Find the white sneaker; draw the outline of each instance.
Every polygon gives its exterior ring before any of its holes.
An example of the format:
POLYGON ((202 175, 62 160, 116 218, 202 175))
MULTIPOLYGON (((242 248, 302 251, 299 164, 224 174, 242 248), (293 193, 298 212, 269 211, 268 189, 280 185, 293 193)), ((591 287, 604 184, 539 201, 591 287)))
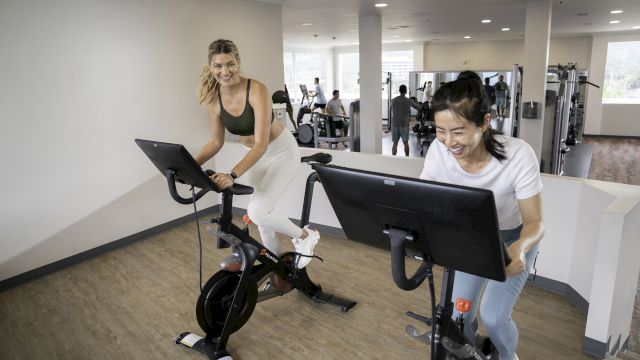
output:
POLYGON ((311 260, 313 255, 313 251, 320 238, 320 235, 318 231, 309 229, 307 225, 302 228, 307 232, 308 236, 304 239, 292 239, 295 249, 296 253, 300 254, 296 262, 297 268, 301 269, 308 265, 311 260))

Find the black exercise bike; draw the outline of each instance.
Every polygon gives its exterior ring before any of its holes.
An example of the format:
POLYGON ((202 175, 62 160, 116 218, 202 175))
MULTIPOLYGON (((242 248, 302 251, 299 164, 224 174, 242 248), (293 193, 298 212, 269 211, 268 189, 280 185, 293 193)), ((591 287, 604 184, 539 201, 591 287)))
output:
MULTIPOLYGON (((217 218, 209 221, 218 225, 218 229, 214 231, 217 236, 217 248, 232 247, 234 252, 241 255, 243 262, 240 272, 221 270, 216 273, 206 282, 197 301, 196 314, 199 325, 206 334, 202 337, 186 331, 175 338, 175 343, 191 348, 208 356, 210 360, 225 359, 232 359, 226 348, 230 335, 240 329, 250 318, 257 302, 283 295, 295 288, 314 302, 336 306, 344 313, 356 305, 356 302, 324 292, 320 286, 311 281, 305 268, 299 270, 295 265, 299 254, 290 251, 280 255, 273 253, 249 235, 248 224, 241 228, 232 223, 232 201, 234 195, 245 195, 253 193, 253 188, 238 184, 220 191, 209 176, 213 174, 212 170, 203 171, 182 145, 137 139, 136 142, 154 164, 167 179, 170 194, 175 201, 182 204, 193 204, 208 191, 222 192, 222 210, 217 218), (191 186, 192 198, 181 197, 176 188, 176 182, 191 186), (195 187, 200 189, 196 194, 195 187)), ((307 179, 301 222, 301 226, 308 224, 314 185, 319 179, 314 171, 307 179)), ((331 162, 331 155, 320 153, 300 158, 313 167, 318 163, 325 164, 331 162)))

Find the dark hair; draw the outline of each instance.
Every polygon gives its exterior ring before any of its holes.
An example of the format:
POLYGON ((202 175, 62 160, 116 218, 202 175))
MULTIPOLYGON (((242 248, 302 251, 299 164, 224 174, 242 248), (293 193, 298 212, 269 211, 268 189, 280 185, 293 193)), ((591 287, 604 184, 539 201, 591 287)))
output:
POLYGON ((334 95, 339 94, 339 89, 338 91, 337 89, 333 91, 332 94, 334 95))
POLYGON ((315 77, 314 80, 318 82, 321 80, 317 77, 315 77))
POLYGON ((485 84, 489 85, 490 81, 490 78, 486 77, 485 80, 485 84))
MULTIPOLYGON (((431 110, 434 115, 438 112, 449 110, 454 114, 467 120, 479 127, 483 126, 486 114, 490 112, 490 99, 485 93, 480 78, 468 77, 460 77, 456 80, 445 84, 436 91, 431 102, 431 110)), ((490 127, 483 134, 483 141, 485 148, 492 156, 501 161, 506 159, 503 144, 498 141, 494 136, 501 133, 490 127)))
POLYGON ((400 93, 405 94, 407 91, 407 89, 406 85, 402 84, 404 85, 400 85, 399 90, 400 93))
POLYGON ((464 71, 460 72, 457 78, 458 79, 472 79, 476 80, 481 83, 482 83, 482 79, 481 78, 476 72, 467 70, 468 71, 464 71))

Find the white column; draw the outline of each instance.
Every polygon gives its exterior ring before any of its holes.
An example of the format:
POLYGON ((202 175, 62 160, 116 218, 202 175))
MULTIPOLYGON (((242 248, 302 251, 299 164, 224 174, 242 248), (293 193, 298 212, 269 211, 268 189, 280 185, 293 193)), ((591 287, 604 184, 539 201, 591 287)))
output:
POLYGON ((548 65, 549 41, 551 25, 552 0, 527 0, 526 13, 523 71, 523 85, 522 98, 523 102, 540 102, 539 119, 521 119, 519 136, 533 147, 539 160, 541 155, 546 88, 546 77, 548 65))
POLYGON ((382 78, 381 71, 381 57, 382 53, 381 38, 381 15, 368 15, 359 17, 359 48, 360 90, 360 136, 361 152, 382 154, 382 115, 381 82, 382 78))

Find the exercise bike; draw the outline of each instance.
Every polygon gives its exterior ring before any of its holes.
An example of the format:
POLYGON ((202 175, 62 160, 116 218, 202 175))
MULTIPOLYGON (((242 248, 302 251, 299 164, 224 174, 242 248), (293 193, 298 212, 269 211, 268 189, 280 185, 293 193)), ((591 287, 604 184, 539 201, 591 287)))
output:
MULTIPOLYGON (((206 335, 202 337, 189 332, 182 333, 174 339, 175 343, 195 350, 206 355, 211 360, 223 359, 233 360, 226 348, 230 335, 238 330, 249 320, 257 303, 286 293, 295 288, 314 302, 336 306, 344 313, 355 306, 357 302, 324 292, 321 287, 310 280, 306 268, 298 269, 295 265, 299 253, 289 252, 279 255, 273 253, 249 235, 248 222, 241 228, 232 223, 232 201, 234 195, 245 195, 253 193, 253 188, 239 184, 220 191, 209 176, 214 174, 212 170, 203 171, 182 145, 137 139, 136 142, 166 178, 171 196, 177 202, 183 204, 193 204, 209 191, 222 192, 222 210, 217 218, 210 220, 210 223, 218 225, 218 230, 212 230, 217 236, 217 248, 231 248, 243 258, 241 271, 235 272, 220 270, 210 278, 202 289, 196 305, 196 315, 199 325, 206 335), (176 188, 176 181, 191 186, 192 198, 181 197, 176 188), (200 189, 196 194, 194 188, 200 189)), ((314 185, 319 179, 314 171, 307 179, 301 221, 301 225, 308 224, 314 185)), ((331 155, 319 153, 300 159, 314 168, 316 163, 325 164, 331 161, 331 155)))
POLYGON ((511 261, 507 250, 499 235, 498 222, 493 193, 487 190, 427 181, 330 165, 318 165, 315 169, 344 231, 349 239, 371 244, 391 251, 391 271, 394 281, 399 288, 408 291, 416 290, 426 279, 429 284, 432 319, 410 312, 406 314, 430 327, 431 331, 422 333, 412 325, 406 326, 406 332, 415 339, 430 347, 430 360, 474 359, 479 360, 497 360, 499 355, 488 339, 479 342, 464 335, 465 316, 472 308, 472 304, 466 299, 455 299, 455 306, 452 300, 455 270, 497 281, 506 281, 506 267, 511 261), (444 269, 440 301, 436 307, 433 265, 441 265, 444 269), (405 262, 406 255, 421 261, 420 268, 410 277, 406 277, 405 262), (452 320, 454 306, 462 315, 452 320))

